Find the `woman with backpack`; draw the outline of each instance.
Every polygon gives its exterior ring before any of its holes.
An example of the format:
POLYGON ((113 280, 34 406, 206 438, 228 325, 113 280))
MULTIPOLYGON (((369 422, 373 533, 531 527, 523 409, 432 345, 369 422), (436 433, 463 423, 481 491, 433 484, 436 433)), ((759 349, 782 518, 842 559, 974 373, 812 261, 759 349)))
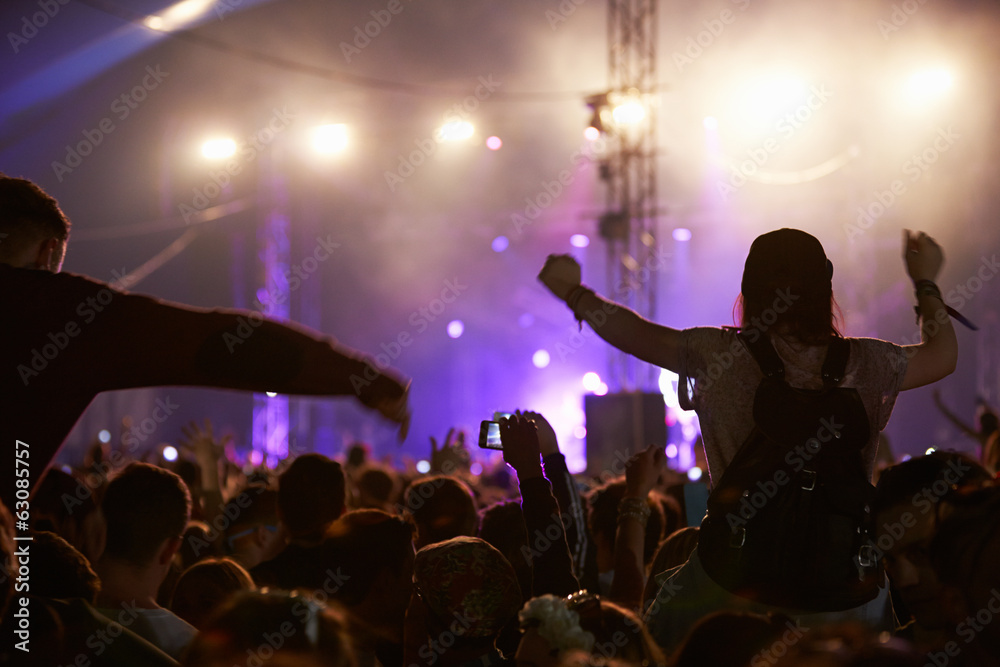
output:
POLYGON ((648 321, 629 309, 602 298, 581 283, 580 265, 569 255, 550 255, 538 278, 606 342, 639 359, 680 374, 682 401, 688 398, 686 377, 695 381, 690 403, 699 416, 713 490, 697 549, 687 563, 664 577, 670 603, 651 605, 645 618, 653 635, 667 651, 679 643, 693 623, 711 611, 726 608, 757 612, 782 611, 804 625, 851 619, 892 630, 887 586, 878 564, 878 552, 866 537, 872 474, 879 432, 886 426, 898 392, 935 382, 955 370, 958 344, 941 294, 934 282, 943 264, 943 252, 929 235, 904 233, 904 264, 914 285, 921 330, 921 343, 904 347, 878 339, 844 338, 836 328, 832 281, 833 268, 817 238, 796 229, 779 229, 756 238, 747 257, 738 304, 741 327, 674 329, 648 321))

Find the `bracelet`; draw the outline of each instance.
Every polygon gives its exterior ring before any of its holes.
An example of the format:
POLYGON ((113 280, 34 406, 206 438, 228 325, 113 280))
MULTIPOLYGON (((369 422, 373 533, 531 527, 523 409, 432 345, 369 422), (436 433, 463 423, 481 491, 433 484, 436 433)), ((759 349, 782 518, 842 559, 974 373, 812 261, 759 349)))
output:
POLYGON ((942 295, 938 286, 932 280, 919 280, 914 283, 915 294, 918 299, 922 296, 931 296, 943 301, 942 295))
POLYGON ((618 507, 618 517, 619 521, 623 518, 632 518, 645 525, 651 513, 651 509, 645 498, 633 498, 627 497, 620 500, 618 507))
MULTIPOLYGON (((961 314, 955 309, 946 304, 939 288, 933 281, 925 279, 914 281, 915 295, 918 300, 924 296, 929 296, 937 299, 941 301, 947 314, 952 317, 971 330, 975 331, 979 328, 961 314)), ((916 314, 916 321, 919 326, 922 315, 919 304, 913 307, 916 314)))
POLYGON ((580 300, 587 294, 595 295, 594 291, 581 283, 573 289, 567 296, 565 301, 573 313, 577 320, 581 331, 582 331, 582 322, 584 318, 577 313, 580 300))

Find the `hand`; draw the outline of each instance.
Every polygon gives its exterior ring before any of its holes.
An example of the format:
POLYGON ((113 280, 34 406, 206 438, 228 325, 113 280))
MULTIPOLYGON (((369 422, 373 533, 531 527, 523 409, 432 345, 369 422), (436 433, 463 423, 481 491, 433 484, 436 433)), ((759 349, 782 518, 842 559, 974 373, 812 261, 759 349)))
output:
POLYGON ((411 382, 407 380, 405 384, 400 384, 403 389, 402 395, 394 397, 388 396, 373 396, 369 406, 376 410, 385 418, 400 425, 398 438, 400 443, 404 441, 408 432, 411 416, 408 399, 411 382))
POLYGON ((909 230, 904 230, 904 244, 903 253, 907 272, 913 282, 920 280, 926 280, 935 281, 944 261, 943 252, 936 242, 923 231, 915 235, 909 230))
POLYGON ((539 413, 527 411, 523 412, 518 411, 517 414, 533 421, 537 429, 540 452, 543 457, 560 452, 556 435, 554 430, 547 420, 539 413))
POLYGON ((579 263, 571 256, 566 254, 560 255, 550 254, 537 278, 556 296, 565 301, 573 289, 581 284, 581 269, 579 263))
POLYGON ((220 459, 224 457, 224 446, 232 441, 232 435, 226 436, 221 440, 216 440, 210 419, 206 418, 203 427, 193 420, 181 428, 183 437, 179 439, 178 443, 182 449, 191 453, 197 462, 206 472, 210 469, 216 468, 220 459))
POLYGON ((445 439, 444 446, 439 449, 437 441, 433 436, 430 437, 431 447, 431 471, 436 473, 453 474, 461 470, 467 470, 470 465, 471 459, 465 443, 467 434, 463 431, 450 428, 445 439))
POLYGON ((515 415, 509 418, 500 418, 499 423, 500 437, 503 450, 504 461, 514 469, 520 482, 533 477, 542 477, 538 434, 535 424, 529 419, 515 415))
POLYGON ((655 445, 651 445, 644 450, 632 456, 626 464, 626 496, 645 498, 656 485, 660 476, 666 465, 666 456, 663 448, 655 445))

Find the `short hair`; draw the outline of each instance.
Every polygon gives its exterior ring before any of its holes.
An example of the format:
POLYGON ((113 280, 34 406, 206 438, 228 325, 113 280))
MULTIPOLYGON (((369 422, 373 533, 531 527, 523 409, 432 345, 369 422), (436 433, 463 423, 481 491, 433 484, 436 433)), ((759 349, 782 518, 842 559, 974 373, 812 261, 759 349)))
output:
POLYGON ((56 200, 34 183, 26 179, 11 177, 0 172, 0 234, 7 235, 0 238, 0 249, 9 242, 15 249, 37 239, 53 237, 63 242, 68 240, 71 224, 69 220, 61 210, 56 200))
MULTIPOLYGON (((925 489, 933 490, 935 483, 944 483, 949 486, 971 486, 979 484, 990 479, 989 472, 975 460, 959 452, 936 450, 930 454, 910 459, 883 470, 877 483, 874 511, 879 512, 898 505, 912 502, 914 495, 925 489), (949 483, 945 476, 946 472, 963 470, 956 483, 949 483)), ((944 495, 935 493, 938 498, 944 495)))
POLYGON ((413 554, 413 526, 403 518, 378 509, 361 509, 348 512, 331 525, 321 548, 326 562, 338 564, 336 590, 330 595, 349 608, 358 605, 367 597, 377 577, 384 571, 401 572, 407 559, 413 554))
POLYGON ((318 537, 330 524, 343 514, 345 503, 345 477, 340 464, 320 454, 312 453, 297 457, 279 477, 278 505, 282 520, 294 538, 316 534, 318 537))
POLYGON ((179 476, 172 472, 147 463, 132 462, 110 482, 102 502, 102 509, 107 523, 106 555, 138 565, 149 564, 165 540, 182 536, 191 513, 191 499, 187 488, 179 476))
POLYGON ((186 569, 177 580, 171 596, 170 610, 189 623, 200 630, 204 625, 207 617, 233 594, 245 590, 252 590, 256 588, 250 575, 246 569, 231 559, 205 559, 186 569))
POLYGON ((312 595, 301 592, 268 591, 264 592, 247 591, 235 595, 220 607, 207 621, 203 630, 194 638, 186 651, 181 664, 187 667, 228 667, 234 664, 249 664, 248 655, 260 658, 267 648, 277 664, 307 664, 319 667, 354 667, 356 663, 345 615, 336 604, 323 604, 312 595), (273 632, 283 639, 278 647, 263 640, 273 632))
POLYGON ((464 536, 472 537, 476 535, 479 519, 476 503, 472 492, 466 484, 457 478, 444 475, 433 475, 416 480, 406 491, 404 501, 405 508, 412 516, 417 526, 417 538, 421 547, 455 537, 464 536))
POLYGON ((41 572, 45 572, 45 577, 37 577, 32 581, 31 592, 35 596, 54 599, 83 598, 89 603, 94 604, 101 587, 101 581, 83 554, 56 533, 45 531, 32 532, 31 556, 33 565, 41 572))
POLYGON ((382 467, 372 466, 364 469, 357 478, 358 499, 359 505, 365 498, 370 502, 375 502, 383 505, 393 502, 397 485, 395 475, 382 467))
POLYGON ((226 505, 224 512, 227 517, 231 517, 226 536, 230 537, 246 529, 260 525, 277 525, 278 519, 278 492, 258 484, 251 484, 232 497, 226 505))

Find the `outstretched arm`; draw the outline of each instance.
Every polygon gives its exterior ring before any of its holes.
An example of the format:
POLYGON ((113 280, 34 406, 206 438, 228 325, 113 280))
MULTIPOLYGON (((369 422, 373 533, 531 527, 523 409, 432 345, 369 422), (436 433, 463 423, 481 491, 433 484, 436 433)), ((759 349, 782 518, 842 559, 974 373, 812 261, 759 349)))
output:
POLYGON ((581 285, 580 265, 570 255, 550 255, 539 275, 539 280, 560 299, 567 302, 578 318, 586 321, 601 338, 613 346, 646 362, 678 372, 681 366, 682 344, 682 333, 678 330, 653 323, 628 308, 603 298, 581 285))
POLYGON ((905 346, 908 362, 901 389, 906 390, 926 385, 941 379, 953 372, 957 364, 958 346, 954 329, 939 290, 934 283, 943 263, 943 252, 934 240, 923 232, 914 235, 908 230, 904 230, 904 257, 907 273, 914 283, 917 297, 922 341, 916 345, 905 346))

